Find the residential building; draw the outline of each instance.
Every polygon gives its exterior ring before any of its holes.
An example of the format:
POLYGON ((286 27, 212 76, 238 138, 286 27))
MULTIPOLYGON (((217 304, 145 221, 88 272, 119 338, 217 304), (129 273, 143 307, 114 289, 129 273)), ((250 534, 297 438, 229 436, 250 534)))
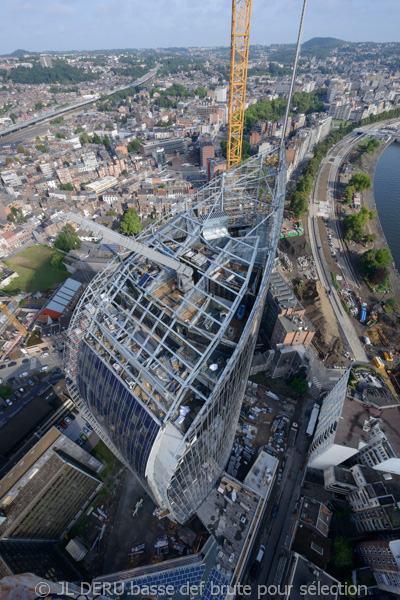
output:
POLYGON ((389 473, 383 473, 372 468, 361 464, 351 467, 351 471, 355 482, 357 485, 357 489, 350 492, 346 498, 350 506, 352 513, 352 518, 358 530, 366 532, 371 531, 380 531, 400 528, 400 519, 398 506, 400 502, 400 476, 389 473))
POLYGON ((389 539, 379 539, 360 542, 357 547, 359 553, 362 559, 371 569, 375 577, 378 588, 397 596, 400 594, 400 539, 389 539))
POLYGON ((293 292, 278 271, 274 271, 271 275, 269 289, 262 319, 262 329, 265 333, 270 343, 271 347, 275 347, 279 345, 298 345, 302 344, 306 347, 309 346, 315 333, 313 326, 305 317, 305 310, 295 296, 293 292))

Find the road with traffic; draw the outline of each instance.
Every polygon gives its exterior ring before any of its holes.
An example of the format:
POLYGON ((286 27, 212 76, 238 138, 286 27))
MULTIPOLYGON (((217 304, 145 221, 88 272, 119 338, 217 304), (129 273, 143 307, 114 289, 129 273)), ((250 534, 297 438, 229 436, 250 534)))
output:
POLYGON ((311 248, 319 278, 326 290, 333 310, 344 336, 355 360, 362 362, 368 362, 367 356, 363 347, 346 312, 344 311, 340 297, 334 286, 330 270, 325 258, 318 228, 318 213, 319 209, 318 188, 321 175, 327 163, 331 165, 328 182, 327 199, 330 204, 330 217, 334 225, 336 235, 335 240, 336 246, 340 254, 340 265, 345 279, 352 281, 354 286, 358 286, 355 275, 352 271, 346 256, 346 250, 340 237, 336 221, 334 203, 337 172, 343 159, 352 147, 360 141, 361 136, 352 132, 331 150, 323 160, 313 188, 308 217, 308 228, 311 248))

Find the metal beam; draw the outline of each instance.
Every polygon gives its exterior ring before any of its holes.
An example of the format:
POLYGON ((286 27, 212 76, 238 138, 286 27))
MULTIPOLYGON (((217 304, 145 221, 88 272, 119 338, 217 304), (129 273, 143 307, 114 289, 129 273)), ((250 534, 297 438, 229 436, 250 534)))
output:
POLYGON ((174 271, 179 275, 186 279, 192 279, 193 275, 193 269, 184 263, 178 260, 153 249, 128 237, 113 231, 102 225, 97 224, 93 221, 75 213, 71 212, 69 213, 61 213, 60 216, 67 221, 70 220, 78 224, 82 229, 90 231, 114 244, 119 245, 148 259, 168 268, 174 271))

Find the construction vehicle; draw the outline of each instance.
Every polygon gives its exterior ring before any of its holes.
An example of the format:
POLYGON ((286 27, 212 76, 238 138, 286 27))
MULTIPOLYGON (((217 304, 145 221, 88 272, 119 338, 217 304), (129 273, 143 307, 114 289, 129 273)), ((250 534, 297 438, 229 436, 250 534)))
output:
POLYGON ((240 164, 242 153, 243 131, 248 59, 252 0, 232 0, 231 48, 230 53, 230 70, 229 91, 228 114, 227 159, 227 168, 240 164))
POLYGON ((385 351, 384 350, 383 355, 385 360, 391 362, 393 361, 393 357, 392 353, 388 353, 385 351))
POLYGON ((373 361, 375 365, 378 369, 382 369, 384 368, 384 364, 381 359, 380 357, 376 356, 373 359, 373 361))

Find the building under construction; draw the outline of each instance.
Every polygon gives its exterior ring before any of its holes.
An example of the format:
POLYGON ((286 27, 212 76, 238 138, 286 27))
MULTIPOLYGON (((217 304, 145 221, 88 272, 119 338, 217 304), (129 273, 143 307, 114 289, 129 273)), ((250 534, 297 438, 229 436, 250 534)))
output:
POLYGON ((136 243, 139 250, 111 264, 94 279, 79 303, 71 322, 65 368, 70 377, 73 397, 100 436, 135 474, 160 508, 160 512, 181 523, 190 518, 218 479, 229 458, 267 291, 268 280, 273 266, 282 215, 284 197, 283 168, 278 169, 277 152, 250 159, 200 190, 195 196, 183 201, 178 211, 144 231, 136 241, 126 238, 126 246, 136 243))

